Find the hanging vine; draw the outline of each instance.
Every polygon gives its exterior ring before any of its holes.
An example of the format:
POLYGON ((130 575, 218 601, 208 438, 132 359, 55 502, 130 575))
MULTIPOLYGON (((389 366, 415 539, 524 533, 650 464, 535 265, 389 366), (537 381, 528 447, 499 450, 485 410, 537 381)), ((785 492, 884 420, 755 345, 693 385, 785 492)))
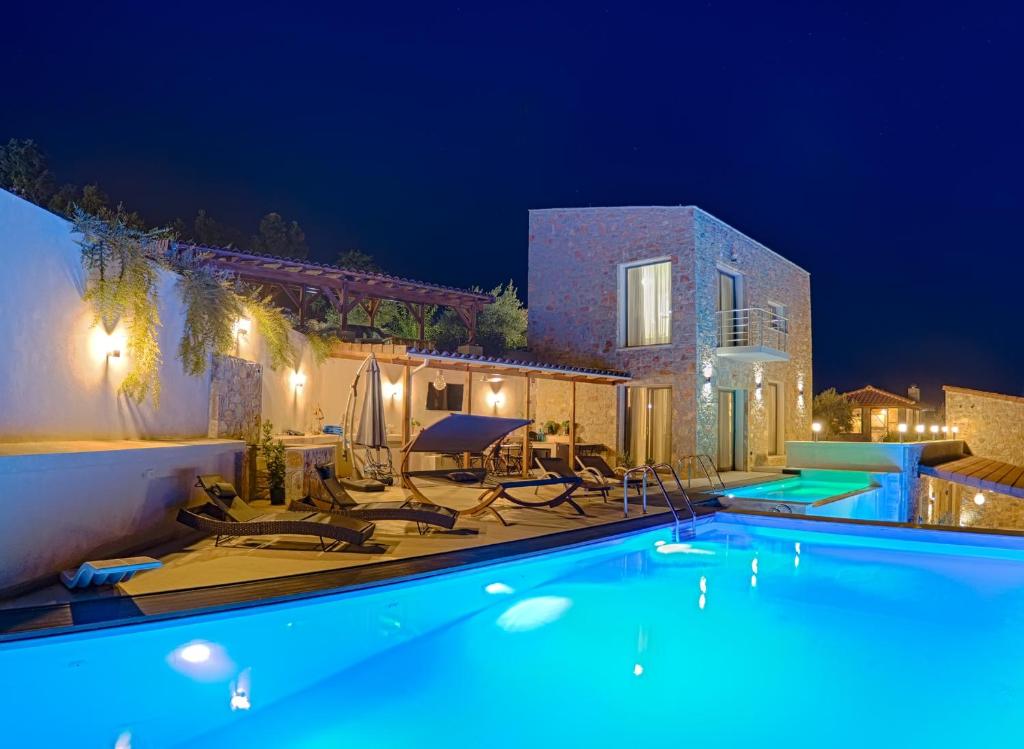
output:
POLYGON ((130 359, 130 367, 119 389, 131 399, 140 402, 148 396, 158 405, 160 392, 159 370, 162 362, 158 336, 161 324, 158 307, 157 270, 162 253, 161 242, 169 237, 169 231, 161 229, 144 231, 125 224, 120 208, 110 221, 102 220, 76 207, 72 218, 73 230, 80 234, 78 242, 82 250, 83 263, 88 273, 85 298, 94 310, 94 325, 101 323, 109 333, 122 321, 126 330, 126 351, 130 359))
POLYGON ((289 335, 294 326, 285 311, 273 303, 272 297, 255 289, 249 289, 240 299, 256 324, 267 348, 272 369, 295 367, 295 352, 289 335))
POLYGON ((189 252, 175 254, 174 259, 174 269, 180 274, 177 287, 185 308, 184 326, 178 349, 178 355, 186 372, 194 376, 202 375, 206 370, 211 354, 229 354, 234 344, 234 324, 244 313, 243 300, 234 290, 231 278, 228 274, 203 264, 189 252))

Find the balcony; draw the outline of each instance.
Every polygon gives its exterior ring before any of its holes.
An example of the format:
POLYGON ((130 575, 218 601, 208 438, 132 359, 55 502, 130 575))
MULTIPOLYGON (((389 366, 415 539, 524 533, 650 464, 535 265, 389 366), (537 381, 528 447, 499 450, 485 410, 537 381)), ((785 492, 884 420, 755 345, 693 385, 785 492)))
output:
POLYGON ((717 355, 742 361, 788 361, 788 319, 761 307, 720 311, 716 315, 717 355))

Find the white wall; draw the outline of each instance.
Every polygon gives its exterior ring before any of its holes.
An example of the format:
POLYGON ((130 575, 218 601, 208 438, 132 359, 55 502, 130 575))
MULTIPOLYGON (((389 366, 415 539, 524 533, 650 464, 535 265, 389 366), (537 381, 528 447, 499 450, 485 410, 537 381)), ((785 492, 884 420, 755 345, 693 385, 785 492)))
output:
MULTIPOLYGON (((6 359, 0 370, 0 441, 51 439, 102 439, 205 436, 208 428, 209 375, 197 378, 184 374, 176 355, 183 324, 182 307, 175 288, 175 274, 160 273, 161 348, 164 361, 160 376, 163 384, 162 406, 157 410, 148 399, 139 405, 117 392, 130 362, 123 351, 120 359, 107 358, 108 337, 101 326, 93 327, 91 308, 82 301, 85 279, 79 247, 71 233, 69 222, 10 193, 0 190, 0 314, 0 343, 6 359)), ((116 341, 123 333, 119 328, 112 333, 116 341)))

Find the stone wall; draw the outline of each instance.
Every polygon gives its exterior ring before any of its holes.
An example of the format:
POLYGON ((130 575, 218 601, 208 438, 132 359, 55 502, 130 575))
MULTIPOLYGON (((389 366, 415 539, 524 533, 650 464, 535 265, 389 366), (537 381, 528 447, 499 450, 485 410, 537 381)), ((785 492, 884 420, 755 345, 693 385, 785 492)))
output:
MULTIPOLYGON (((617 386, 592 383, 576 383, 576 421, 578 425, 577 441, 603 444, 610 450, 616 450, 617 432, 617 386)), ((536 431, 542 431, 545 421, 552 420, 560 423, 569 419, 572 384, 570 382, 534 378, 531 383, 531 413, 536 431)))
POLYGON ((217 356, 213 359, 211 376, 209 437, 239 439, 251 444, 258 440, 260 431, 262 398, 262 366, 258 363, 231 356, 217 356))
POLYGON ((1024 398, 951 386, 944 386, 946 422, 949 426, 958 428, 960 438, 964 440, 974 455, 1024 466, 1024 398))
POLYGON ((950 527, 969 527, 999 530, 1024 530, 1024 501, 1012 496, 990 491, 983 491, 985 502, 981 505, 975 504, 974 497, 979 492, 976 488, 932 477, 922 477, 919 483, 917 497, 920 514, 919 522, 950 527))
POLYGON ((634 386, 667 386, 672 388, 672 451, 674 459, 699 451, 716 454, 717 388, 744 389, 748 394, 747 444, 751 464, 768 463, 766 423, 762 402, 756 398, 756 378, 780 384, 786 417, 784 437, 789 440, 809 438, 811 378, 811 335, 809 275, 802 269, 696 207, 629 207, 623 208, 550 209, 530 211, 529 280, 529 338, 531 350, 576 364, 612 368, 630 372, 634 386), (717 268, 722 263, 744 275, 744 306, 764 306, 769 300, 787 305, 790 318, 790 362, 777 363, 723 361, 715 355, 717 268), (620 267, 624 264, 663 259, 672 262, 672 339, 670 344, 630 348, 620 347, 620 267), (703 364, 710 363, 715 371, 711 388, 704 388, 703 364), (807 398, 798 396, 801 383, 807 398))

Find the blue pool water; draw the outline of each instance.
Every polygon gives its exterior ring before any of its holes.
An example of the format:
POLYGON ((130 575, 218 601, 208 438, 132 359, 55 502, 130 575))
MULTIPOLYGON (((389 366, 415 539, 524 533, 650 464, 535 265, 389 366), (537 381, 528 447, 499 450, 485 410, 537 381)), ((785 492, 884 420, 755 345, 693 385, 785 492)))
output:
POLYGON ((988 747, 1017 745, 1024 708, 1024 553, 920 541, 913 531, 869 530, 875 537, 815 532, 820 526, 792 520, 762 528, 740 519, 706 524, 692 543, 672 544, 663 530, 625 540, 350 594, 239 613, 0 645, 0 705, 4 746, 149 747, 527 747, 744 746, 751 747, 988 747))
POLYGON ((871 486, 870 482, 854 474, 854 478, 848 479, 833 478, 829 480, 813 479, 801 476, 794 476, 786 479, 746 486, 728 490, 728 497, 746 498, 793 503, 810 503, 866 489, 871 486))

